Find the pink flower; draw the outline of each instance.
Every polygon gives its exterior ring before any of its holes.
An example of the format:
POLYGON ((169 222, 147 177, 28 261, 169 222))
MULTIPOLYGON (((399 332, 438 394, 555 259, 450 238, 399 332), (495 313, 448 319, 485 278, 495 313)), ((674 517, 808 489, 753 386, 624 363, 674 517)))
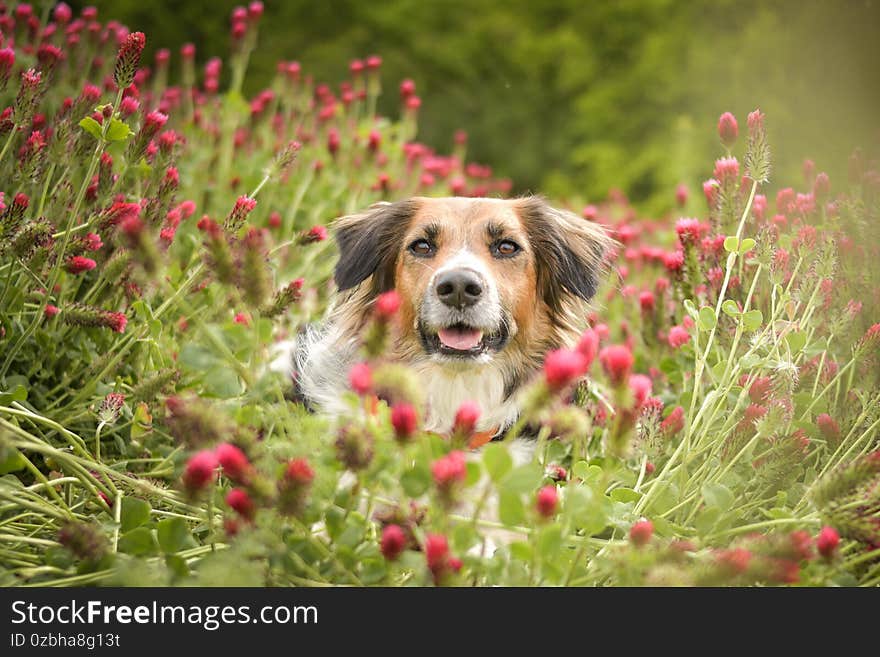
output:
POLYGON ((682 326, 676 325, 670 328, 667 338, 668 344, 674 348, 678 348, 686 344, 690 341, 690 333, 682 326))
POLYGON ((247 520, 252 520, 255 513, 255 506, 253 501, 247 492, 240 488, 233 488, 227 494, 225 500, 227 505, 247 520))
POLYGON ((95 251, 99 250, 103 247, 103 243, 99 235, 92 233, 88 233, 82 240, 82 244, 85 249, 91 251, 95 251))
POLYGON ((392 319, 397 313, 401 305, 401 297, 395 290, 391 290, 381 294, 377 298, 374 305, 374 310, 378 318, 385 321, 392 319))
POLYGON ((726 157, 716 160, 713 176, 715 179, 719 180, 722 185, 731 184, 739 182, 739 163, 735 157, 726 157))
POLYGON ((639 302, 642 312, 649 314, 655 309, 655 297, 653 292, 647 290, 641 292, 639 295, 639 302))
POLYGON ((464 481, 466 477, 466 467, 465 456, 463 452, 456 450, 437 460, 431 465, 431 471, 433 479, 437 487, 443 491, 448 492, 455 485, 464 481))
POLYGON ((284 474, 284 478, 290 482, 302 485, 310 484, 313 480, 315 475, 313 470, 308 462, 306 458, 297 458, 289 461, 284 474))
POLYGON ((250 325, 250 319, 247 313, 239 312, 234 317, 233 322, 244 326, 249 327, 250 325))
POLYGON ((349 370, 349 382, 352 389, 359 395, 365 395, 372 388, 372 373, 368 364, 364 363, 357 363, 349 370))
POLYGON ((164 127, 168 120, 168 116, 160 111, 151 111, 144 118, 143 130, 151 137, 164 127))
POLYGON ((247 196, 240 196, 237 199, 230 213, 227 217, 225 224, 226 228, 231 231, 237 231, 243 225, 249 214, 253 211, 257 204, 256 200, 247 196))
POLYGON ((647 544, 651 539, 654 531, 654 527, 652 522, 648 520, 642 520, 633 524, 629 534, 630 540, 636 547, 641 547, 647 544))
POLYGON ((732 549, 726 549, 718 551, 715 556, 717 564, 731 574, 736 575, 743 574, 747 570, 752 557, 751 553, 746 548, 736 548, 732 549))
POLYGON ((826 200, 830 192, 830 180, 828 174, 824 172, 820 172, 816 177, 813 183, 813 195, 817 202, 821 203, 826 200))
POLYGON ((461 404, 456 413, 454 421, 454 432, 468 435, 472 434, 475 428, 481 414, 481 410, 478 404, 472 401, 466 401, 461 404))
POLYGON ((558 493, 555 485, 549 484, 540 489, 537 494, 536 501, 536 510, 543 518, 552 518, 556 513, 558 502, 558 493))
POLYGON ((413 436, 417 427, 417 416, 415 408, 410 404, 402 402, 394 405, 391 409, 390 420, 396 436, 398 440, 406 440, 413 436))
POLYGON ((552 350, 547 354, 544 365, 544 375, 546 383, 553 392, 558 392, 573 382, 585 372, 585 357, 578 351, 563 349, 552 350))
POLYGON ((661 431, 668 436, 673 436, 679 433, 684 427, 684 410, 682 406, 676 406, 670 413, 661 423, 661 431))
POLYGON ((84 272, 93 270, 95 268, 97 263, 92 259, 82 256, 73 256, 67 260, 65 267, 66 271, 71 274, 76 275, 84 272))
POLYGON ((757 377, 752 383, 748 392, 750 400, 754 403, 762 403, 768 398, 772 388, 772 379, 769 377, 757 377))
POLYGON ((416 90, 416 86, 414 81, 410 79, 404 79, 400 84, 399 90, 401 99, 405 101, 407 99, 415 94, 416 90))
POLYGON ((678 207, 684 207, 687 203, 689 194, 688 187, 684 184, 679 184, 676 189, 675 197, 676 199, 676 203, 678 207))
POLYGON ((445 536, 438 534, 428 534, 425 541, 424 550, 427 565, 437 583, 446 572, 449 568, 449 549, 448 542, 445 536))
POLYGON ((192 494, 204 488, 212 482, 216 475, 216 469, 218 465, 217 459, 214 453, 207 450, 203 450, 193 455, 186 464, 182 479, 185 489, 192 494))
POLYGON ((694 245, 699 241, 702 231, 701 223, 698 219, 690 218, 682 218, 677 221, 675 228, 677 234, 680 241, 683 246, 694 245))
POLYGON ((680 273, 684 264, 684 253, 678 249, 676 251, 664 253, 663 258, 663 262, 666 269, 671 273, 680 273))
POLYGON ((215 450, 215 455, 219 463, 223 469, 223 474, 232 481, 242 484, 246 484, 250 476, 251 465, 247 457, 241 449, 234 445, 229 443, 221 443, 215 450))
POLYGON ((840 542, 840 537, 838 532, 832 527, 824 525, 816 539, 816 545, 820 555, 826 559, 831 559, 835 554, 840 542))
POLYGON ((738 125, 734 115, 729 112, 725 112, 720 117, 718 125, 718 131, 722 144, 727 148, 732 147, 736 142, 738 135, 738 125))
POLYGON ((765 116, 759 109, 756 109, 748 114, 747 121, 750 135, 756 135, 759 131, 763 131, 764 127, 763 123, 765 116))
POLYGON ((827 441, 833 445, 836 445, 839 441, 841 437, 841 432, 838 424, 828 413, 823 413, 816 417, 816 423, 820 431, 827 441))
POLYGON ((576 349, 582 355, 584 362, 584 371, 588 371, 597 354, 600 340, 598 332, 591 328, 587 328, 581 336, 576 349))
POLYGON ((70 6, 64 2, 60 2, 53 10, 53 17, 54 21, 60 24, 65 25, 70 22, 72 15, 72 10, 70 6))
POLYGON ((59 308, 51 304, 47 304, 44 310, 44 315, 48 320, 54 317, 60 312, 59 308))
POLYGON ((103 317, 104 325, 118 333, 123 333, 127 325, 127 319, 126 315, 120 312, 109 312, 103 317))
POLYGON ((702 183, 702 187, 705 197, 710 208, 714 209, 716 205, 718 190, 720 185, 719 181, 713 178, 702 183))
POLYGON ((615 386, 620 386, 626 381, 631 371, 634 360, 630 349, 622 345, 612 345, 603 349, 599 355, 599 359, 606 374, 615 386))
POLYGON ((380 548, 382 554, 387 561, 395 561, 405 549, 407 542, 406 536, 400 525, 392 524, 385 527, 382 532, 380 548))
POLYGON ((0 49, 0 82, 4 82, 8 80, 15 62, 15 52, 13 48, 8 47, 0 49))
POLYGON ((651 395, 652 389, 652 382, 650 378, 642 374, 634 374, 629 377, 629 387, 633 394, 636 408, 641 407, 651 395))
POLYGON ((123 39, 118 52, 114 70, 114 80, 117 86, 121 89, 129 86, 132 82, 139 66, 141 55, 145 46, 145 35, 141 32, 134 32, 129 34, 123 39))
POLYGON ((327 139, 327 148, 331 155, 331 156, 335 156, 339 149, 341 142, 340 136, 338 130, 335 128, 331 128, 328 132, 327 139))

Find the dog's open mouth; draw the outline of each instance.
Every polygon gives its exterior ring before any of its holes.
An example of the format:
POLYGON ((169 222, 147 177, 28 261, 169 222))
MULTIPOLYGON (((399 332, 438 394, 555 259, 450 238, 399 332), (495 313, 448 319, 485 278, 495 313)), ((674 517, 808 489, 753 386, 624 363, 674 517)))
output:
POLYGON ((427 352, 460 357, 475 357, 485 353, 499 351, 506 343, 509 336, 505 323, 496 331, 489 332, 461 323, 457 323, 440 329, 432 330, 420 325, 419 330, 422 343, 427 352))

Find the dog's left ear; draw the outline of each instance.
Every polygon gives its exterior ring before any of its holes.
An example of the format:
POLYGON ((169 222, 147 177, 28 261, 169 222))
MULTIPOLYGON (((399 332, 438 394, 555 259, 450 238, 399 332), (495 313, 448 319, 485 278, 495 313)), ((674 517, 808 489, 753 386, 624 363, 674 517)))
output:
POLYGON ((535 254, 538 290, 551 309, 558 312, 562 311, 566 294, 588 301, 594 296, 607 268, 605 263, 607 251, 611 248, 613 241, 602 227, 571 212, 551 207, 542 197, 532 196, 521 200, 519 211, 535 254))

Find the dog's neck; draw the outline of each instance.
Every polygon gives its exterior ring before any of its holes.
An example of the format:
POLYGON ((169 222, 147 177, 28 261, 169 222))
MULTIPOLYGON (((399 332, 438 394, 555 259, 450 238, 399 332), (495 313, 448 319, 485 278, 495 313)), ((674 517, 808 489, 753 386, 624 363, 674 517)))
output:
POLYGON ((516 397, 507 388, 503 371, 494 362, 475 363, 467 367, 456 367, 430 361, 415 363, 413 369, 425 393, 426 413, 424 424, 426 430, 445 434, 450 431, 458 408, 466 401, 473 401, 482 409, 477 429, 483 431, 494 429, 503 430, 515 421, 519 413, 516 397))

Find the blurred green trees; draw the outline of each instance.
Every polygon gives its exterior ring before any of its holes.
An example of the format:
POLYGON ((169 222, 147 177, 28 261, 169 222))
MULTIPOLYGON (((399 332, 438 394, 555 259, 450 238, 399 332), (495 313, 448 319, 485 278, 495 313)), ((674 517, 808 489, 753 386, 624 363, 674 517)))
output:
MULTIPOLYGON (((610 187, 622 188, 633 200, 657 212, 672 205, 675 184, 688 182, 695 202, 699 202, 699 183, 711 174, 711 161, 721 148, 713 138, 717 115, 728 109, 738 116, 744 133, 746 113, 758 106, 766 112, 775 158, 774 180, 797 182, 805 149, 836 185, 845 185, 847 156, 854 146, 875 147, 880 129, 877 119, 880 91, 880 3, 871 1, 761 0, 625 0, 594 2, 579 0, 473 0, 366 2, 355 0, 268 0, 248 83, 252 93, 268 82, 277 59, 297 59, 317 80, 336 83, 345 78, 349 60, 377 52, 383 56, 384 112, 396 112, 398 81, 413 77, 422 99, 420 138, 447 149, 457 127, 470 132, 470 157, 492 164, 499 173, 512 177, 518 191, 537 191, 579 202, 602 198, 610 187)), ((113 17, 147 33, 150 49, 190 41, 198 45, 199 61, 228 52, 228 17, 236 2, 221 0, 209 3, 166 0, 98 0, 93 3, 105 18, 113 17)))

